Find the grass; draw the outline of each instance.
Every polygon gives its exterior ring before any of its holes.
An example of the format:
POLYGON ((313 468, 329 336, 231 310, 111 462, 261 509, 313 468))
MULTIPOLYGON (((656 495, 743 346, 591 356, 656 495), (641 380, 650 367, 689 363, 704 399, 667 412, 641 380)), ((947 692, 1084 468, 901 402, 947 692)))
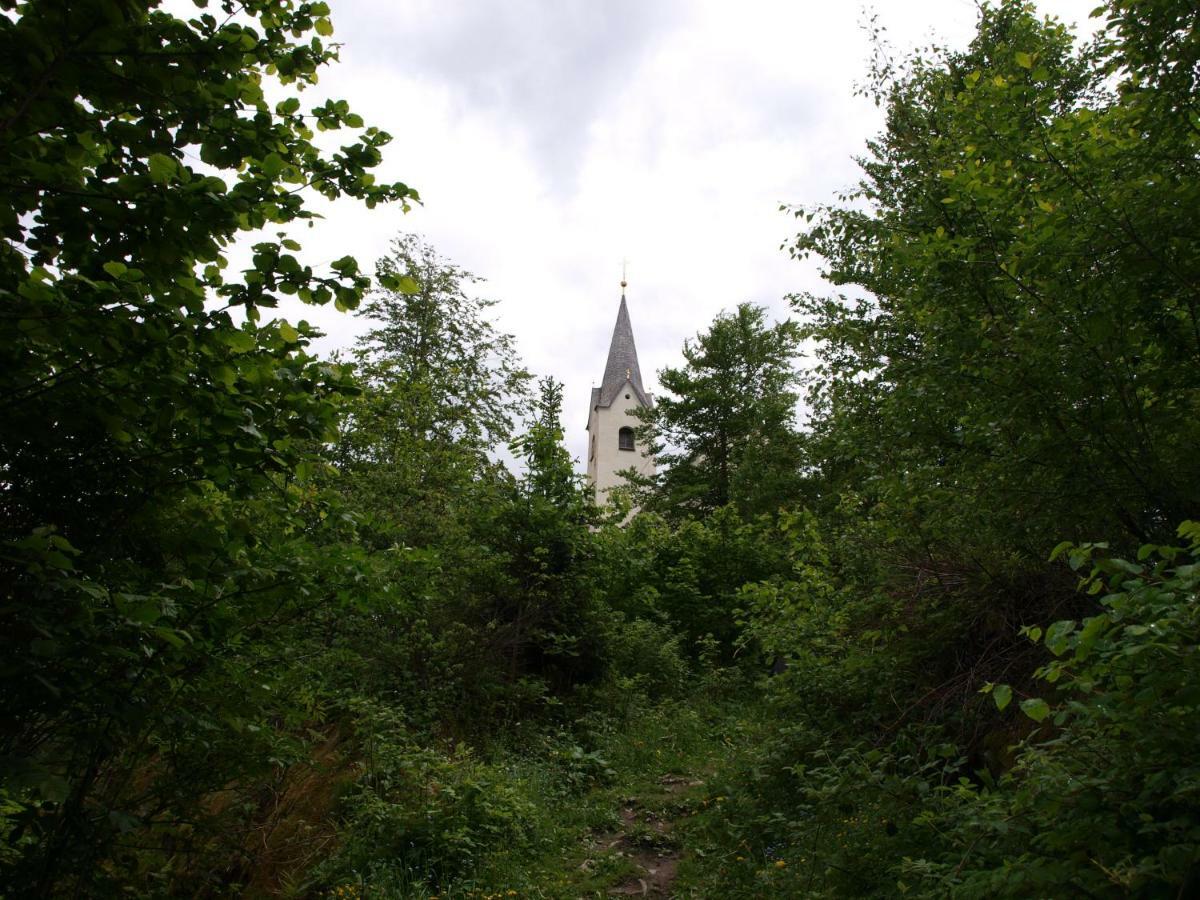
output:
POLYGON ((399 900, 501 900, 508 897, 548 900, 607 897, 610 889, 643 873, 633 857, 657 854, 683 857, 679 896, 701 896, 686 874, 702 871, 690 862, 690 839, 700 834, 689 827, 689 818, 724 800, 710 795, 709 779, 730 765, 756 729, 743 699, 730 700, 730 691, 711 684, 699 684, 689 696, 637 703, 621 717, 592 714, 564 729, 544 731, 529 730, 495 749, 483 760, 490 780, 503 784, 521 797, 529 840, 516 846, 489 846, 480 853, 470 871, 455 872, 433 882, 420 864, 378 858, 369 870, 325 885, 318 896, 337 898, 395 898, 399 900))

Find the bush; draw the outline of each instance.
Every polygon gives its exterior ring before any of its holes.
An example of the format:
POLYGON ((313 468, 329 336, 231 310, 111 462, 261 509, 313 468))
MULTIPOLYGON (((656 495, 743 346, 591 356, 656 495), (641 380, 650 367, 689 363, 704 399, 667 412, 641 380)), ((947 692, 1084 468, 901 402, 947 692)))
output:
MULTIPOLYGON (((1064 546, 1073 569, 1094 562, 1083 583, 1104 608, 1090 619, 1058 621, 1046 629, 1026 628, 1030 638, 1043 642, 1054 658, 1036 673, 1052 694, 1021 699, 1020 710, 1043 726, 1020 749, 1014 768, 996 784, 963 782, 920 818, 920 824, 937 834, 953 836, 936 853, 906 865, 934 894, 993 895, 1186 896, 1200 890, 1200 766, 1194 752, 1200 725, 1200 567, 1194 560, 1200 548, 1200 523, 1186 523, 1178 531, 1190 543, 1190 554, 1178 547, 1142 547, 1139 563, 1099 556, 1105 545, 1064 546)), ((1012 701, 1010 687, 988 686, 1002 709, 1012 701)))
POLYGON ((795 666, 771 683, 773 734, 714 790, 728 791, 732 801, 706 822, 714 846, 741 848, 737 867, 711 866, 705 873, 726 897, 759 896, 766 890, 789 896, 1046 896, 1193 896, 1200 887, 1200 766, 1193 753, 1200 715, 1200 525, 1189 523, 1179 529, 1189 548, 1144 546, 1138 563, 1106 556, 1105 545, 1063 546, 1073 568, 1089 572, 1080 583, 1098 604, 1094 616, 1023 629, 1045 655, 1030 685, 985 684, 995 708, 970 711, 976 745, 1011 745, 986 759, 959 746, 957 718, 911 722, 896 731, 867 732, 863 712, 849 728, 831 684, 841 676, 853 681, 854 666, 873 666, 876 685, 887 664, 871 663, 869 647, 850 647, 826 659, 827 674, 801 654, 795 666))
POLYGON ((656 700, 665 697, 677 696, 683 688, 691 672, 681 650, 679 637, 669 625, 645 619, 627 620, 618 615, 612 624, 608 644, 611 686, 615 688, 617 696, 629 701, 642 697, 656 700))
POLYGON ((343 798, 342 843, 337 853, 317 869, 317 881, 332 883, 363 880, 436 886, 451 878, 461 877, 481 865, 490 852, 521 847, 531 841, 534 807, 505 773, 479 760, 461 745, 448 752, 420 746, 409 736, 405 723, 394 709, 357 704, 366 755, 360 776, 343 798))

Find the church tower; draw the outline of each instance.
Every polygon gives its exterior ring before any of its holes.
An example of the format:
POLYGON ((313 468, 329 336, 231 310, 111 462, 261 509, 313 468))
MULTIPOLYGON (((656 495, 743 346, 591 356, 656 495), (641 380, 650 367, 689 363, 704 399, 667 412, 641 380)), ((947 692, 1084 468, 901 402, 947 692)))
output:
POLYGON ((636 438, 636 430, 640 422, 629 412, 634 408, 651 408, 652 399, 643 386, 625 294, 626 281, 621 280, 622 295, 601 386, 592 388, 587 429, 589 433, 588 477, 595 490, 597 504, 605 504, 610 488, 624 483, 618 472, 632 467, 645 476, 654 474, 654 460, 636 438))

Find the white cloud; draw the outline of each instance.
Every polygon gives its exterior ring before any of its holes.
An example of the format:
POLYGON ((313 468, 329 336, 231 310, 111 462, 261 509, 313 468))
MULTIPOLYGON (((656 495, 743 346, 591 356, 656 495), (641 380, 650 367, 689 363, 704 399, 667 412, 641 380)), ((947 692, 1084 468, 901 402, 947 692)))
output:
MULTIPOLYGON (((629 258, 629 301, 644 376, 676 362, 683 339, 705 328, 718 311, 744 300, 765 304, 779 317, 787 314, 784 294, 823 289, 814 264, 793 262, 778 247, 797 230, 778 204, 824 202, 857 179, 853 157, 880 125, 880 111, 852 90, 865 71, 869 48, 858 5, 808 2, 621 2, 526 0, 507 3, 338 1, 332 5, 343 62, 324 75, 320 93, 347 99, 366 120, 394 134, 378 177, 403 180, 420 190, 426 204, 405 217, 396 209, 365 210, 341 201, 323 210, 328 218, 302 237, 309 262, 329 261, 348 252, 370 264, 399 228, 421 231, 445 256, 488 280, 483 292, 497 300, 500 325, 516 335, 528 366, 565 382, 565 420, 571 452, 582 455, 588 388, 600 377, 616 310, 622 259, 629 258)), ((890 1, 875 7, 899 51, 935 36, 961 46, 973 34, 976 7, 966 0, 890 1)), ((351 344, 362 323, 332 310, 287 309, 288 316, 313 320, 328 332, 322 351, 351 344)), ((1094 0, 1055 0, 1040 6, 1070 21, 1084 22, 1094 0)))

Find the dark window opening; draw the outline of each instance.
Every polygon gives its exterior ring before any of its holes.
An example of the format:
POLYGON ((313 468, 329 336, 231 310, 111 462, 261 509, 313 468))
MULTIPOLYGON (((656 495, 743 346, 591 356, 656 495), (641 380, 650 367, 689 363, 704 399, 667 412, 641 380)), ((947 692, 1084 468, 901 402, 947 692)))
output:
POLYGON ((625 450, 632 451, 635 449, 634 436, 634 432, 632 428, 626 427, 622 427, 618 433, 618 445, 620 450, 625 450))

